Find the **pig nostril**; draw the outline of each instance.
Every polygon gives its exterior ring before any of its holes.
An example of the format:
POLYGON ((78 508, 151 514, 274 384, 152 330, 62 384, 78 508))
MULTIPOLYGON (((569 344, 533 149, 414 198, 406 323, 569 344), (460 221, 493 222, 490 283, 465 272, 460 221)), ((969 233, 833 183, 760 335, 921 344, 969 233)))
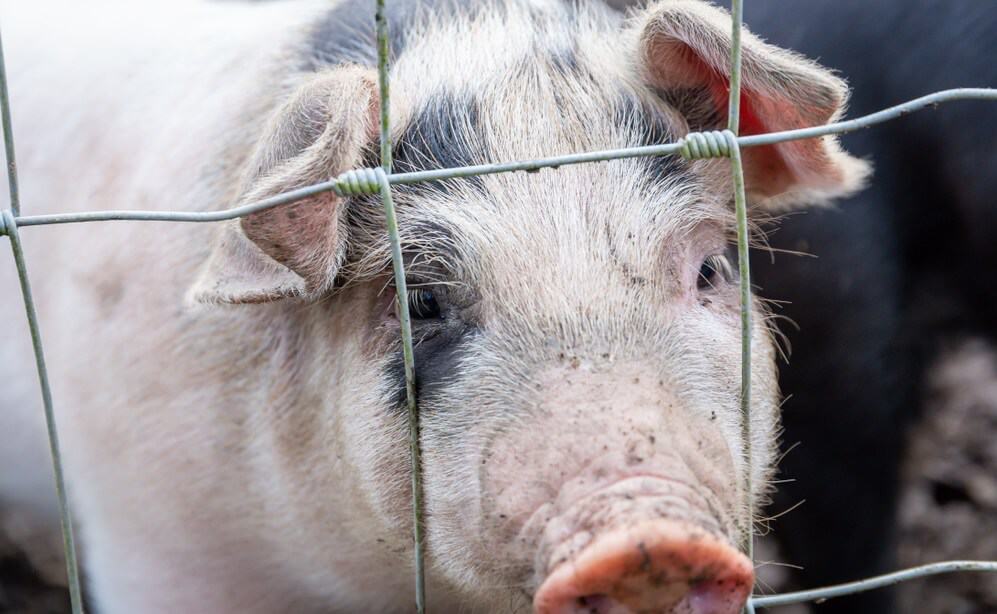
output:
POLYGON ((592 541, 573 557, 573 561, 557 564, 534 595, 534 614, 626 614, 637 612, 660 614, 737 614, 744 605, 754 580, 751 562, 725 540, 686 523, 660 519, 606 532, 592 541))
POLYGON ((625 614, 630 611, 605 594, 595 594, 578 597, 576 601, 576 607, 573 614, 625 614))
POLYGON ((729 591, 725 591, 724 582, 703 582, 693 586, 690 591, 686 599, 690 608, 694 612, 709 612, 722 611, 728 596, 727 593, 737 589, 733 586, 729 587, 729 591))

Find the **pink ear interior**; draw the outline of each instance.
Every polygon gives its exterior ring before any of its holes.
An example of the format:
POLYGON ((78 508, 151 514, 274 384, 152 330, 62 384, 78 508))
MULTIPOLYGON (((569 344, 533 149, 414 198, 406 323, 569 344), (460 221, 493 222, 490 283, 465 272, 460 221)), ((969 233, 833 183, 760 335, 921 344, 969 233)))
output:
MULTIPOLYGON (((813 190, 843 182, 843 173, 830 157, 821 139, 808 139, 769 146, 746 148, 742 153, 748 190, 758 196, 767 197, 781 194, 801 184, 813 190)), ((726 118, 729 101, 729 59, 722 55, 708 56, 699 52, 690 44, 671 35, 663 35, 649 47, 649 70, 661 87, 706 88, 719 116, 726 118)), ((740 135, 752 135, 824 124, 837 112, 837 106, 821 108, 803 103, 802 99, 791 99, 788 92, 767 92, 762 79, 758 79, 753 69, 759 62, 745 49, 742 66, 742 82, 740 100, 740 135)), ((724 46, 706 43, 704 47, 713 52, 721 51, 724 46)))

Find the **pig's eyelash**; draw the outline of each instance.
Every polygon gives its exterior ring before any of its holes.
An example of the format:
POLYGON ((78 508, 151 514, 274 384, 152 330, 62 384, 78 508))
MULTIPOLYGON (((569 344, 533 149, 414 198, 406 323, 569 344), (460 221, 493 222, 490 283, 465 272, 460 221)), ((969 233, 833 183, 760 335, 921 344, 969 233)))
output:
POLYGON ((735 279, 735 271, 729 258, 723 254, 714 254, 709 256, 703 261, 698 274, 697 285, 700 290, 715 289, 720 281, 729 283, 735 279))
MULTIPOLYGON (((431 289, 424 287, 408 287, 407 290, 406 302, 408 307, 409 314, 413 322, 439 321, 443 319, 444 315, 444 311, 441 302, 441 297, 431 289)), ((398 304, 396 301, 396 318, 400 319, 401 315, 398 311, 398 304)))

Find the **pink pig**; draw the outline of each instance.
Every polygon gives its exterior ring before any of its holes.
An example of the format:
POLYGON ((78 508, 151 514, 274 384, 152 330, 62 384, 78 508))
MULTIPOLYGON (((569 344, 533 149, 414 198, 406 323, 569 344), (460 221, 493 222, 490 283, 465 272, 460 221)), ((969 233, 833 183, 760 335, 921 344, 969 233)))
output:
MULTIPOLYGON (((424 468, 428 598, 430 611, 737 613, 754 585, 752 562, 740 551, 749 509, 770 489, 779 404, 771 336, 761 304, 755 304, 752 440, 741 441, 739 316, 729 161, 661 157, 395 186, 414 326, 424 468)), ((222 225, 119 222, 22 229, 47 349, 89 596, 100 612, 404 612, 412 610, 410 466, 400 340, 380 199, 324 194, 222 225)), ((181 2, 164 3, 11 2, 2 7, 25 214, 106 209, 222 209, 327 179, 345 170, 377 164, 378 114, 372 2, 181 2)), ((661 0, 625 19, 600 2, 547 0, 391 1, 394 170, 407 171, 666 142, 725 123, 730 16, 698 0, 661 0)), ((5 515, 33 519, 41 530, 57 530, 36 380, 12 265, 0 257, 0 315, 7 324, 0 348, 0 497, 5 515)), ((842 112, 845 85, 821 66, 745 34, 742 132, 751 133, 826 123, 842 112)), ((744 151, 751 215, 848 194, 859 186, 867 169, 828 137, 744 151)))

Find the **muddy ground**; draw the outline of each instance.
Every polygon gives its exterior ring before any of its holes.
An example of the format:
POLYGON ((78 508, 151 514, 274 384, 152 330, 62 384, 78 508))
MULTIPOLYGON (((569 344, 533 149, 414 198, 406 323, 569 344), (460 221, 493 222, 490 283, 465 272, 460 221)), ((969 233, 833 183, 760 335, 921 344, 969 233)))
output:
MULTIPOLYGON (((931 371, 924 417, 912 432, 899 516, 900 531, 899 560, 902 567, 955 559, 997 560, 997 350, 977 339, 952 343, 931 371)), ((997 574, 957 573, 917 580, 898 586, 900 611, 928 614, 980 614, 997 612, 997 574)), ((759 569, 759 579, 777 591, 786 589, 786 571, 775 566, 759 569)), ((775 614, 819 613, 821 608, 796 606, 770 610, 775 614)), ((758 558, 779 560, 776 547, 767 539, 758 558)))
MULTIPOLYGON (((929 413, 913 434, 912 449, 906 471, 900 518, 902 532, 900 559, 902 564, 909 565, 948 559, 997 559, 997 351, 979 341, 969 341, 952 348, 945 360, 932 374, 929 413)), ((997 574, 956 574, 931 578, 907 585, 900 592, 904 611, 960 614, 997 612, 997 574)))
MULTIPOLYGON (((997 559, 997 351, 982 342, 971 340, 952 344, 930 376, 926 415, 911 435, 911 447, 904 478, 905 483, 899 519, 901 534, 899 557, 903 566, 953 559, 997 559)), ((35 566, 0 535, 0 613, 37 614, 62 614, 69 611, 66 589, 46 578, 60 573, 52 561, 37 561, 35 566), (45 568, 40 574, 33 567, 45 568)), ((898 590, 902 611, 930 614, 979 614, 997 611, 997 575, 976 573, 938 576, 905 584, 898 590)), ((774 590, 785 589, 785 571, 772 565, 759 570, 759 579, 774 590)), ((780 614, 820 613, 819 607, 802 606, 771 611, 780 614)), ((769 543, 761 544, 759 559, 777 558, 769 543)))

